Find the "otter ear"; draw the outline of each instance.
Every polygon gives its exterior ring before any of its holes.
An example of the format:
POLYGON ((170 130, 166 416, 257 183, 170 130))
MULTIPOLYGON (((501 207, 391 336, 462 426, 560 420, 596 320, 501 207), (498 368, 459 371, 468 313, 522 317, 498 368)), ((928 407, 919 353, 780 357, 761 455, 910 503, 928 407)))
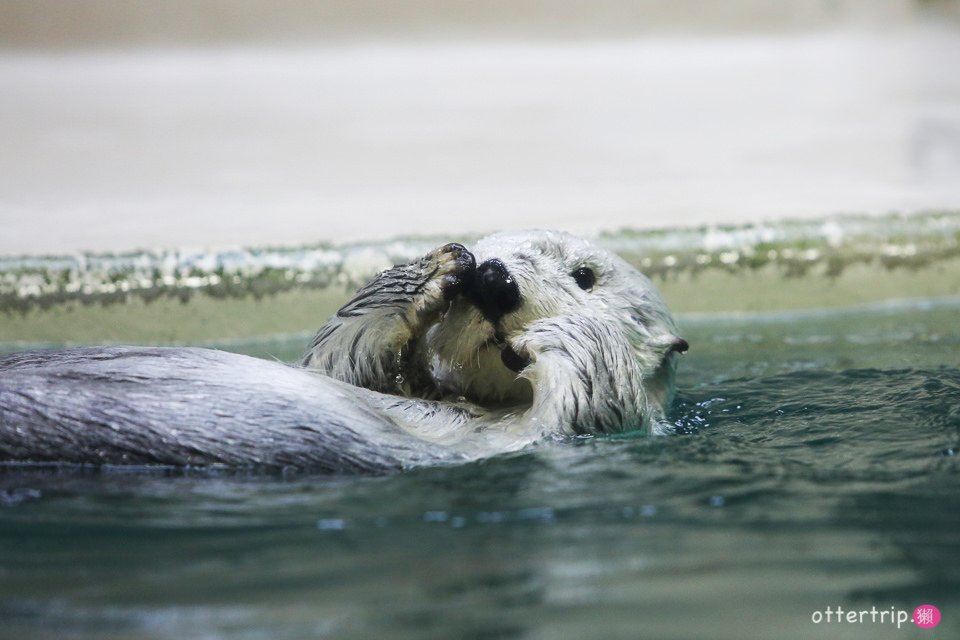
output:
POLYGON ((679 337, 675 337, 674 341, 670 348, 671 353, 673 350, 682 354, 687 352, 689 349, 689 343, 684 339, 679 337))
POLYGON ((688 351, 689 347, 689 343, 684 339, 678 336, 671 334, 666 334, 652 338, 650 342, 652 346, 662 349, 665 355, 673 352, 684 353, 688 351))

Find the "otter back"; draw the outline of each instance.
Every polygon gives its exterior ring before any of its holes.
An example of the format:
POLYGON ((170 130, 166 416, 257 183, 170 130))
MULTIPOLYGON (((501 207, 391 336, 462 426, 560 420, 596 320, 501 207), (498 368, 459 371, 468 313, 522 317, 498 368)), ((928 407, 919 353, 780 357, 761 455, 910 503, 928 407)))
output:
POLYGON ((390 418, 356 396, 366 392, 309 371, 246 356, 198 348, 111 347, 21 353, 0 358, 0 460, 109 464, 214 465, 277 467, 293 466, 334 473, 378 473, 439 461, 443 454, 411 437, 390 418))

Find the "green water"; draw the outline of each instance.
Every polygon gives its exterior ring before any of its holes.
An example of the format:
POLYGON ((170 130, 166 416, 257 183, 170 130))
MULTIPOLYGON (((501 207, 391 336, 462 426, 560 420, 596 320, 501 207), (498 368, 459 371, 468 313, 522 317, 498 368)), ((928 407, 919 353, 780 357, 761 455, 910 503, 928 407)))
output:
MULTIPOLYGON (((742 316, 683 316, 680 321, 692 348, 681 364, 674 436, 586 438, 456 467, 422 469, 384 478, 277 477, 224 474, 26 469, 0 470, 0 638, 747 638, 957 638, 960 627, 960 299, 944 299, 834 311, 742 316), (812 613, 830 608, 910 611, 923 602, 938 605, 944 619, 934 631, 882 622, 813 624, 812 613)), ((302 350, 299 340, 233 345, 245 352, 288 358, 302 350)))

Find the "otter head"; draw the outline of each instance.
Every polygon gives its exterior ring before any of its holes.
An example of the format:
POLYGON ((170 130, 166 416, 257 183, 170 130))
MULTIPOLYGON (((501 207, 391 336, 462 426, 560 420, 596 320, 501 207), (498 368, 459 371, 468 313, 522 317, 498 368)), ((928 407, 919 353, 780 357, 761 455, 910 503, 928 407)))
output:
POLYGON ((472 280, 426 337, 429 370, 438 388, 448 395, 462 396, 482 406, 529 405, 528 415, 544 432, 593 433, 645 428, 661 417, 672 396, 676 353, 686 351, 687 343, 679 337, 673 320, 652 283, 627 262, 592 243, 565 233, 542 231, 496 234, 479 241, 474 251, 477 266, 472 280))

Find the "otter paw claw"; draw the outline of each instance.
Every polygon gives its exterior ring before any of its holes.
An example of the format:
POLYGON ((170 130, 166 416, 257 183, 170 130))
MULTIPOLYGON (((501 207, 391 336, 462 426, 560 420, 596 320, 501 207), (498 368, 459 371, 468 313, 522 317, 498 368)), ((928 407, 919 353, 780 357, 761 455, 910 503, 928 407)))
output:
POLYGON ((437 256, 440 267, 437 275, 440 280, 441 291, 445 300, 450 300, 460 294, 466 284, 470 281, 476 266, 474 255, 462 245, 457 243, 450 243, 437 250, 437 256))

